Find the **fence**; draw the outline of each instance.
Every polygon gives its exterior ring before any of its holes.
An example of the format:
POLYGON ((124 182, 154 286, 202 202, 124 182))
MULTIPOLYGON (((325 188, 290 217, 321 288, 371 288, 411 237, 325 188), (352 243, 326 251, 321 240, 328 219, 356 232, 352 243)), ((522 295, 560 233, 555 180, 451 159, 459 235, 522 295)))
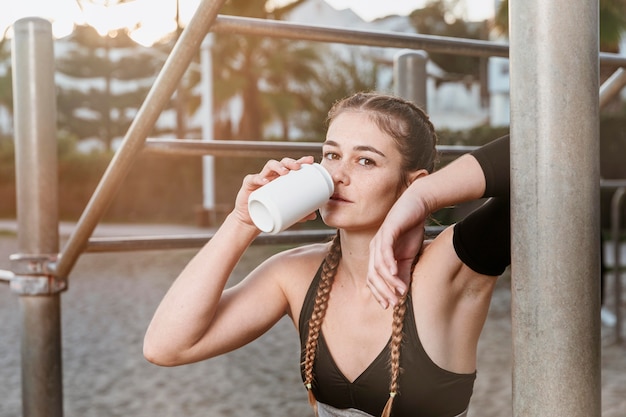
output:
MULTIPOLYGON (((59 254, 56 175, 55 107, 51 26, 43 19, 31 18, 15 22, 14 75, 15 126, 18 194, 18 244, 20 253, 12 256, 13 270, 0 274, 20 297, 22 312, 23 407, 25 416, 61 416, 63 412, 60 340, 60 292, 67 288, 67 278, 81 253, 91 251, 200 246, 206 239, 156 237, 137 239, 90 240, 91 235, 137 154, 143 150, 197 154, 239 155, 244 148, 264 155, 316 149, 319 144, 263 144, 256 142, 218 142, 146 140, 149 133, 208 31, 396 48, 404 48, 478 56, 511 56, 512 178, 514 365, 514 416, 563 415, 594 417, 600 416, 598 302, 581 298, 597 290, 597 283, 574 278, 598 269, 599 242, 593 239, 570 251, 580 232, 573 233, 555 217, 562 209, 576 220, 586 236, 599 236, 597 219, 598 163, 593 156, 597 145, 598 98, 597 61, 626 67, 626 56, 597 53, 597 4, 571 4, 566 0, 533 4, 511 1, 511 46, 489 42, 420 35, 365 31, 233 17, 217 16, 224 0, 203 0, 174 48, 83 213, 73 234, 59 254), (547 140, 555 130, 573 141, 567 143, 569 154, 562 151, 560 142, 547 140), (546 276, 567 277, 569 282, 559 280, 541 285, 546 276), (571 172, 575 170, 578 190, 573 194, 571 172), (549 21, 549 31, 527 32, 532 28, 545 28, 549 21), (578 156, 556 160, 553 156, 565 154, 578 156), (531 138, 525 144, 515 141, 517 137, 531 138), (571 105, 580 111, 573 119, 571 105), (577 311, 567 308, 577 304, 577 311)), ((324 232, 291 232, 275 237, 271 241, 305 242, 325 238, 324 232)), ((600 89, 601 103, 618 93, 626 82, 620 71, 600 89)), ((456 154, 467 150, 450 148, 441 150, 456 154)))

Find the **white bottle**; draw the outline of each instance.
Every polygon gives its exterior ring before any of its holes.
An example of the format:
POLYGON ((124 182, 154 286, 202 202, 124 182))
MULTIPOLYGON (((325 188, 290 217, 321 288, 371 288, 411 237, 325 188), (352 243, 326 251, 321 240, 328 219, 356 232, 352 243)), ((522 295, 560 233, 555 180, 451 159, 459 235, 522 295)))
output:
POLYGON ((326 169, 317 163, 312 164, 302 164, 300 170, 293 170, 288 173, 273 180, 250 194, 248 202, 248 211, 254 223, 261 231, 273 234, 281 232, 318 209, 326 203, 334 192, 334 186, 332 178, 326 169))

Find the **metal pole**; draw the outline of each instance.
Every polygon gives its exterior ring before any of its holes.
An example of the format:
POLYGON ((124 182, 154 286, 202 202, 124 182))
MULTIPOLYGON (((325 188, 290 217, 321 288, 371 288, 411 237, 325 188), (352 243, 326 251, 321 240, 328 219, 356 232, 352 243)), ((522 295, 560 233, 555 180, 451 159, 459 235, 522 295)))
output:
POLYGON ((616 96, 617 96, 626 84, 626 70, 623 68, 618 68, 602 85, 600 88, 600 108, 602 108, 607 104, 616 96))
POLYGON ((427 70, 428 54, 424 51, 400 51, 394 58, 394 90, 395 94, 413 102, 419 107, 427 112, 427 70))
MULTIPOLYGON (((189 139, 148 139, 143 152, 159 154, 172 154, 192 156, 199 156, 209 154, 215 156, 238 157, 262 157, 275 158, 285 156, 297 158, 304 154, 317 154, 321 152, 322 142, 278 142, 219 140, 204 141, 189 139)), ((450 156, 459 156, 475 150, 477 146, 449 145, 438 145, 437 150, 441 155, 450 156)))
MULTIPOLYGON (((303 40, 331 43, 339 43, 377 47, 402 48, 417 50, 422 49, 427 51, 468 56, 496 56, 507 57, 509 53, 509 45, 489 41, 419 34, 410 34, 388 31, 359 30, 319 25, 308 25, 272 20, 219 15, 211 28, 212 33, 224 33, 263 36, 286 39, 303 40)), ((616 66, 626 66, 626 56, 621 54, 602 52, 598 54, 602 63, 616 66)))
POLYGON ((600 256, 599 191, 598 2, 572 2, 568 0, 511 0, 509 4, 510 28, 511 101, 512 270, 513 380, 513 415, 520 417, 551 416, 600 417, 600 295, 599 286, 600 256))
POLYGON ((11 257, 15 275, 11 282, 11 289, 20 295, 20 303, 22 326, 21 353, 22 361, 22 393, 23 415, 29 417, 54 417, 63 415, 60 299, 60 292, 65 288, 64 281, 58 281, 46 271, 45 263, 58 253, 58 202, 56 115, 56 91, 54 81, 54 58, 51 22, 38 18, 25 18, 14 23, 13 62, 14 121, 15 129, 18 238, 19 253, 11 257))
POLYGON ((203 0, 199 5, 193 17, 182 33, 155 82, 127 133, 120 148, 110 163, 93 195, 79 220, 76 228, 64 248, 57 265, 49 265, 55 269, 58 276, 67 276, 70 272, 100 219, 116 193, 119 186, 132 166, 133 160, 142 148, 149 133, 152 129, 161 112, 171 97, 189 64, 200 47, 201 43, 225 0, 203 0))
POLYGON ((621 300, 622 296, 621 273, 622 269, 620 232, 621 226, 621 211, 622 203, 626 194, 626 188, 620 187, 614 193, 611 204, 611 229, 614 248, 614 275, 615 313, 615 317, 616 343, 621 344, 622 340, 622 321, 621 300))
MULTIPOLYGON (((212 57, 213 34, 208 33, 201 44, 202 109, 203 113, 202 122, 202 137, 203 141, 210 142, 214 140, 213 99, 213 80, 212 57)), ((215 162, 213 156, 203 156, 202 160, 203 178, 203 208, 209 216, 208 224, 214 225, 216 220, 215 183, 215 171, 214 166, 215 162)))

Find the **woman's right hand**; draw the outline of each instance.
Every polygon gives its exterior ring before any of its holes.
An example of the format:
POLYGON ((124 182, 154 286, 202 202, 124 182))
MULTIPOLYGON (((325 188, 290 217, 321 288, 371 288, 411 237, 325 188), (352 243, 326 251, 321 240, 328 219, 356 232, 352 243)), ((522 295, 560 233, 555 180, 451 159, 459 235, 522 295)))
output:
MULTIPOLYGON (((285 175, 292 170, 299 170, 302 164, 312 164, 315 159, 311 156, 305 156, 296 160, 292 158, 284 158, 279 161, 275 160, 269 160, 264 166, 260 172, 256 174, 249 174, 245 176, 241 187, 237 195, 235 202, 235 207, 233 213, 238 220, 242 223, 256 227, 251 218, 248 211, 248 201, 249 197, 252 192, 280 176, 285 175)), ((310 218, 314 218, 314 212, 310 218)))
POLYGON ((383 223, 370 243, 370 255, 368 269, 367 283, 372 293, 383 308, 395 305, 409 288, 411 266, 416 256, 420 252, 423 242, 424 223, 430 212, 428 205, 421 197, 420 193, 409 187, 397 201, 387 215, 383 223))

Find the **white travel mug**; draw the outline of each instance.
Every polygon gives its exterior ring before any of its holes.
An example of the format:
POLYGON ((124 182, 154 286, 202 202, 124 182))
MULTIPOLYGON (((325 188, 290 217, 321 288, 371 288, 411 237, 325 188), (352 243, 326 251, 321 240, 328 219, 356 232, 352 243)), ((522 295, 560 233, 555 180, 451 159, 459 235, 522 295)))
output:
POLYGON ((261 231, 273 234, 283 231, 319 208, 327 202, 334 192, 334 186, 332 178, 326 169, 317 163, 312 164, 302 164, 300 170, 293 170, 288 173, 273 180, 250 194, 248 202, 249 213, 254 223, 261 231))

